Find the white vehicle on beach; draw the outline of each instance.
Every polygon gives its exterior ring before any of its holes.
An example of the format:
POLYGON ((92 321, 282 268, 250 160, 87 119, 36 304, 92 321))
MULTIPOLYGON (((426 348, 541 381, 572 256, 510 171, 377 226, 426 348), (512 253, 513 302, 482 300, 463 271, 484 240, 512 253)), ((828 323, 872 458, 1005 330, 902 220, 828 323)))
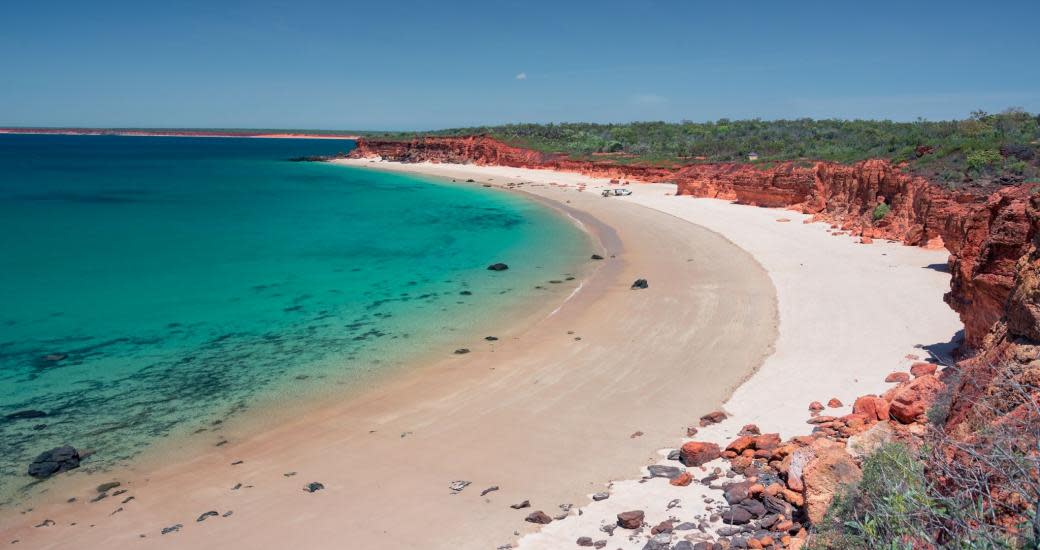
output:
POLYGON ((607 189, 602 192, 602 197, 617 196, 627 196, 632 194, 632 191, 628 189, 617 188, 615 189, 607 189))

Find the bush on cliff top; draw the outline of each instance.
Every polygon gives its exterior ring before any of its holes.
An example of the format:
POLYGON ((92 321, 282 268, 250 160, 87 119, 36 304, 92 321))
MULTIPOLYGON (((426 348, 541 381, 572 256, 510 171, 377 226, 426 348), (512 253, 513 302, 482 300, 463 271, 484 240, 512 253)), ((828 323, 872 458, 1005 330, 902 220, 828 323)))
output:
MULTIPOLYGON (((557 124, 516 124, 448 129, 423 133, 427 135, 456 136, 485 134, 507 143, 545 152, 568 154, 573 158, 652 163, 748 162, 750 152, 758 153, 756 164, 773 161, 824 160, 847 163, 872 158, 881 158, 910 163, 915 173, 937 179, 946 172, 956 172, 958 176, 947 180, 977 181, 1002 175, 1004 157, 1025 162, 1022 177, 1040 176, 1040 118, 1020 109, 1009 109, 999 114, 976 112, 965 120, 900 122, 867 120, 813 119, 779 120, 738 120, 722 119, 712 122, 637 122, 621 124, 565 123, 557 124), (974 151, 999 152, 1000 163, 990 156, 983 160, 993 173, 974 173, 967 163, 967 155, 974 151)), ((409 139, 416 133, 371 134, 375 137, 409 139)))

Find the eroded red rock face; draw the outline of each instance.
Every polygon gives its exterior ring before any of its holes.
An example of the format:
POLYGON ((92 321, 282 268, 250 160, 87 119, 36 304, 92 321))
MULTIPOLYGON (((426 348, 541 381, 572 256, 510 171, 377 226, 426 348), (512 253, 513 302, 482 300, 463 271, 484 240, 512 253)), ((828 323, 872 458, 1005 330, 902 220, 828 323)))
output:
MULTIPOLYGON (((400 162, 439 162, 485 164, 577 172, 588 176, 651 182, 676 182, 677 194, 726 199, 752 205, 788 208, 813 215, 869 242, 879 238, 896 240, 912 246, 946 247, 950 251, 951 289, 944 299, 959 314, 965 325, 965 342, 976 349, 1003 315, 1017 274, 1016 262, 1027 252, 1036 229, 1028 217, 1030 190, 1027 186, 1007 187, 991 194, 953 191, 905 173, 902 167, 878 158, 848 165, 826 162, 784 163, 768 168, 733 163, 699 164, 672 167, 617 164, 609 160, 581 161, 511 146, 485 136, 462 137, 426 137, 408 141, 386 141, 359 139, 351 157, 379 157, 400 162), (890 213, 875 222, 873 211, 880 202, 889 205, 890 213)), ((1040 336, 1040 312, 1018 308, 1014 323, 1031 323, 1036 336, 1040 336)))

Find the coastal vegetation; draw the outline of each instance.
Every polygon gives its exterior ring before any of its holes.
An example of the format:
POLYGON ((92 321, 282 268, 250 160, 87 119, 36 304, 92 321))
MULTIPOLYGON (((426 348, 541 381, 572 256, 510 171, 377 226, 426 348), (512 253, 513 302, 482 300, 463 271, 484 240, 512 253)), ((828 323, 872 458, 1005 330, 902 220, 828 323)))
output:
POLYGON ((561 153, 577 159, 609 160, 620 163, 686 164, 702 162, 748 162, 766 167, 785 161, 802 162, 820 160, 848 163, 874 158, 881 158, 905 164, 912 173, 951 185, 972 182, 1009 184, 1040 179, 1040 116, 1015 107, 994 114, 977 110, 964 120, 896 122, 885 120, 802 119, 782 120, 739 120, 721 119, 711 122, 637 122, 618 124, 572 123, 550 124, 515 124, 458 128, 421 132, 363 133, 368 136, 386 139, 410 139, 423 135, 448 136, 487 135, 510 144, 549 153, 561 153))

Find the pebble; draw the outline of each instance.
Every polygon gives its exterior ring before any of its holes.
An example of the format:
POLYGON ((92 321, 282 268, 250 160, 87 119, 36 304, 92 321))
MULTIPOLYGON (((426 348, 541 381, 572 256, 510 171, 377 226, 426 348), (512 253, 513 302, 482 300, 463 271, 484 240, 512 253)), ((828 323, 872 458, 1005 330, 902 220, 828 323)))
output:
POLYGON ((595 501, 600 501, 605 500, 609 498, 609 493, 603 492, 599 492, 592 495, 592 499, 595 501))
POLYGON ((316 491, 324 489, 326 487, 322 483, 318 482, 311 482, 305 486, 303 490, 307 492, 312 493, 316 492, 316 491))

